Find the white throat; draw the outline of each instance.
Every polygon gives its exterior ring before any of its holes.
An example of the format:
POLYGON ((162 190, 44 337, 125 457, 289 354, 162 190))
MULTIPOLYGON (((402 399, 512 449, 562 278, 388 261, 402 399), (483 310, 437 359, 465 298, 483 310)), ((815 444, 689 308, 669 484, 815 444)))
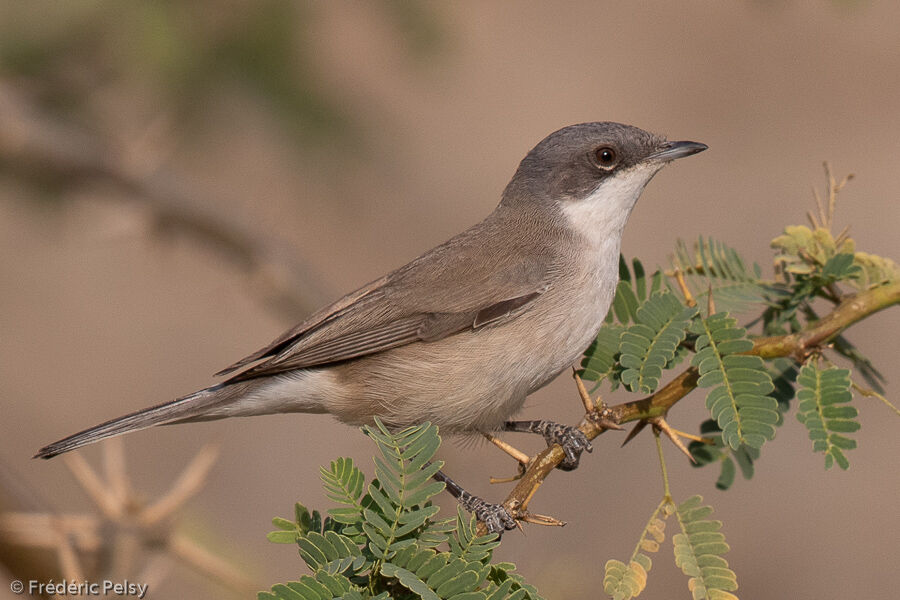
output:
POLYGON ((565 201, 562 210, 571 228, 583 236, 595 249, 605 251, 614 250, 609 246, 614 244, 616 255, 620 245, 623 229, 632 210, 647 183, 662 168, 661 164, 647 164, 634 167, 606 179, 588 196, 580 200, 565 201))

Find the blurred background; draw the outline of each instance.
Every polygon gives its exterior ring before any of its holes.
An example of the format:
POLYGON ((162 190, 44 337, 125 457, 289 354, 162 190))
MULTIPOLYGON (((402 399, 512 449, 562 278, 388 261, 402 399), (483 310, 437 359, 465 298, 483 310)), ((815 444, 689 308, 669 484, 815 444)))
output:
MULTIPOLYGON (((859 249, 899 259, 900 4, 868 1, 605 2, 299 2, 4 2, 0 4, 0 471, 4 508, 48 514, 100 515, 62 460, 31 461, 38 447, 98 422, 205 387, 214 372, 266 343, 311 311, 414 257, 488 215, 522 156, 546 134, 570 123, 610 119, 709 145, 710 151, 664 170, 647 189, 627 228, 623 253, 666 267, 677 238, 716 237, 769 270, 773 255, 767 243, 788 224, 803 224, 827 159, 838 176, 857 175, 838 199, 837 229, 849 224, 859 249)), ((676 499, 702 493, 723 521, 742 598, 881 598, 893 596, 900 583, 896 562, 900 480, 890 462, 897 454, 897 420, 881 403, 859 396, 861 447, 849 453, 851 470, 826 472, 793 414, 764 451, 754 479, 719 493, 713 469, 694 469, 672 448, 667 448, 676 499)), ((126 437, 124 468, 113 453, 92 446, 81 453, 97 469, 129 473, 133 496, 116 486, 108 494, 151 502, 164 495, 205 442, 219 442, 220 455, 201 490, 177 513, 179 534, 235 569, 239 597, 304 573, 295 549, 266 541, 272 516, 290 516, 294 501, 325 509, 317 467, 340 455, 352 456, 370 473, 372 446, 362 434, 325 416, 288 415, 156 429, 126 437)), ((627 558, 662 492, 652 436, 644 435, 624 448, 615 432, 600 437, 577 473, 552 474, 530 507, 570 522, 565 529, 535 527, 506 535, 496 557, 513 562, 549 598, 599 598, 605 560, 627 558)), ((154 575, 149 598, 230 595, 176 551, 134 549, 132 578, 154 575)), ((499 500, 509 491, 487 479, 514 473, 514 463, 490 446, 447 442, 442 451, 449 472, 477 493, 499 500)), ((895 308, 854 327, 849 336, 886 373, 888 398, 900 392, 900 315, 895 308)), ((578 422, 580 405, 571 380, 565 375, 530 399, 525 416, 578 422)), ((645 598, 690 597, 667 544, 655 559, 645 598)), ((702 394, 694 393, 671 414, 672 425, 691 432, 703 418, 702 394)), ((5 564, 41 565, 40 552, 4 545, 5 564)), ((527 437, 510 441, 531 452, 542 444, 527 437)), ((31 546, 60 547, 54 535, 31 546)))

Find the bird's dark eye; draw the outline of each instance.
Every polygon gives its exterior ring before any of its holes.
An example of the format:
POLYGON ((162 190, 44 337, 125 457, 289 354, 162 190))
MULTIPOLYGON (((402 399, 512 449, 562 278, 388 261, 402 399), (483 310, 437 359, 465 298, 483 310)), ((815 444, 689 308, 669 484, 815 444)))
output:
POLYGON ((595 152, 595 156, 598 166, 604 169, 610 169, 615 166, 618 160, 617 155, 614 149, 610 147, 600 147, 595 152))

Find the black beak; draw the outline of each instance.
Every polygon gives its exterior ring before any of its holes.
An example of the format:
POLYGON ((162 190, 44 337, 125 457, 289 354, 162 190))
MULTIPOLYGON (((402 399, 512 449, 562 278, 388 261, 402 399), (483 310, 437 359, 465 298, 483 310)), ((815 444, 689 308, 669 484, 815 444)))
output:
POLYGON ((685 157, 704 151, 709 147, 705 144, 691 141, 675 141, 673 142, 667 142, 662 146, 660 150, 653 154, 648 158, 661 161, 666 162, 685 157))

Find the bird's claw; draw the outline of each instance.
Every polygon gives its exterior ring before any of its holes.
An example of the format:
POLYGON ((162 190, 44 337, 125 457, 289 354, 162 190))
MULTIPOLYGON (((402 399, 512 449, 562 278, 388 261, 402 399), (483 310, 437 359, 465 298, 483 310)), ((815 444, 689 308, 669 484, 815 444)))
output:
POLYGON ((585 451, 592 452, 593 448, 586 435, 576 427, 548 421, 544 421, 541 433, 549 446, 557 444, 561 447, 565 454, 563 461, 558 465, 559 469, 566 471, 574 470, 578 466, 581 454, 585 451))
POLYGON ((559 445, 566 456, 557 467, 562 470, 569 471, 574 469, 578 466, 581 454, 585 451, 592 452, 593 448, 586 434, 576 427, 561 424, 548 420, 534 420, 530 421, 507 421, 503 427, 507 431, 535 433, 541 435, 549 446, 559 445))
POLYGON ((476 516, 477 519, 484 524, 488 532, 502 535, 503 532, 517 528, 518 524, 514 516, 501 504, 490 503, 477 496, 467 494, 465 498, 461 497, 460 502, 464 508, 476 516))

